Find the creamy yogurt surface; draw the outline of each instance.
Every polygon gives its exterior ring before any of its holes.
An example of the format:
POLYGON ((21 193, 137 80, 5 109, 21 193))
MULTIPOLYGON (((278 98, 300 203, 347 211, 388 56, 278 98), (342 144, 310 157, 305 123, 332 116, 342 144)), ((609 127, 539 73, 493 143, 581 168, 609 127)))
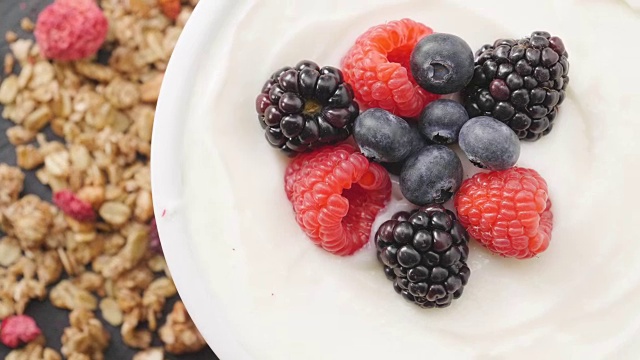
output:
MULTIPOLYGON (((398 1, 383 0, 271 1, 238 1, 201 52, 207 65, 194 83, 191 111, 185 115, 184 166, 185 200, 181 207, 188 217, 188 245, 194 247, 202 273, 230 322, 228 330, 254 359, 393 359, 397 357, 419 359, 447 356, 451 359, 636 359, 640 357, 640 242, 637 230, 640 223, 640 140, 640 120, 635 109, 640 98, 640 53, 637 36, 640 32, 640 11, 626 1, 506 1, 420 0, 398 1), (547 180, 553 205, 554 227, 549 250, 530 260, 504 259, 489 252, 472 240, 469 261, 472 274, 463 296, 446 309, 422 309, 401 299, 385 276, 371 243, 351 257, 336 257, 311 244, 296 224, 291 206, 285 195, 283 177, 288 159, 268 145, 256 118, 253 100, 273 70, 306 59, 336 67, 357 36, 373 25, 406 17, 422 22, 438 32, 454 33, 467 41, 474 50, 499 38, 519 38, 543 29, 563 38, 569 53, 571 81, 553 131, 536 143, 523 143, 518 166, 534 168, 547 180)), ((395 186, 392 203, 379 216, 372 231, 398 209, 409 207, 395 186)), ((466 179, 476 171, 462 155, 466 179)))

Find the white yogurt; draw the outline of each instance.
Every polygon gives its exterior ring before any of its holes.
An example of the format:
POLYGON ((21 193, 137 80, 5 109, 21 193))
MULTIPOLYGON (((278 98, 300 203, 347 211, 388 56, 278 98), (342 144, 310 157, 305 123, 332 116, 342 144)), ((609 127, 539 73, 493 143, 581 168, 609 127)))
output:
MULTIPOLYGON (((640 120, 637 114, 640 80, 638 40, 640 17, 623 1, 514 1, 389 1, 280 1, 239 1, 236 10, 220 28, 220 34, 205 52, 218 77, 203 77, 196 86, 202 98, 194 101, 193 112, 186 118, 185 205, 189 220, 189 229, 208 280, 232 323, 231 329, 245 349, 257 359, 387 359, 404 358, 423 359, 446 355, 453 359, 544 359, 639 358, 640 348, 640 264, 639 207, 640 120), (569 52, 571 83, 552 133, 536 143, 523 143, 519 166, 534 168, 547 180, 553 202, 554 227, 550 248, 539 257, 528 260, 503 259, 472 243, 469 264, 472 274, 463 296, 446 309, 424 310, 403 301, 386 279, 370 245, 351 257, 336 257, 314 246, 298 227, 284 192, 283 177, 287 159, 267 145, 257 122, 253 102, 260 87, 274 69, 308 58, 335 67, 357 36, 372 25, 405 17, 423 22, 435 30, 460 35, 475 49, 500 37, 521 37, 535 30, 547 30, 562 37, 569 52)), ((377 226, 396 209, 388 208, 373 226, 377 226)), ((472 167, 465 161, 466 178, 472 174, 472 167)))

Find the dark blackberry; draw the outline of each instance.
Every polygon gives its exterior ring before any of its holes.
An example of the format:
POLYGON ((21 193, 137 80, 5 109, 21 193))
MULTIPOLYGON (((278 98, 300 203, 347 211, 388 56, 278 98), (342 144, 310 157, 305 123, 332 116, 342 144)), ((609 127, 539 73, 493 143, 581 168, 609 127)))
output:
POLYGON ((330 66, 320 67, 312 61, 303 60, 294 67, 285 67, 273 73, 264 85, 261 92, 256 99, 256 109, 260 124, 265 131, 265 137, 270 144, 290 154, 294 154, 312 149, 325 144, 335 143, 344 140, 351 134, 353 122, 359 114, 359 108, 354 99, 352 88, 344 81, 342 72, 338 69, 330 66))
POLYGON ((391 220, 384 222, 376 232, 375 241, 378 258, 383 265, 385 276, 393 282, 393 287, 403 298, 424 308, 443 307, 449 306, 452 300, 460 297, 470 275, 470 270, 466 263, 469 251, 468 242, 468 235, 453 213, 439 205, 428 205, 410 212, 401 212, 394 215, 391 220))
POLYGON ((563 102, 567 85, 569 81, 568 73, 569 69, 568 54, 561 39, 543 31, 535 31, 530 36, 519 40, 499 39, 492 45, 485 45, 476 52, 474 75, 473 79, 463 91, 465 106, 470 117, 491 116, 507 124, 522 140, 535 141, 546 135, 552 130, 559 105, 563 102))

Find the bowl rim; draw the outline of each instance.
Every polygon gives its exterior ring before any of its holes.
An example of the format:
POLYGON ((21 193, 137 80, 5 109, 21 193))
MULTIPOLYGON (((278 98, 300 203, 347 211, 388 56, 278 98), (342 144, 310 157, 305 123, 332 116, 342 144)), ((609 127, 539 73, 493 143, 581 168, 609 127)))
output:
POLYGON ((153 204, 162 247, 171 275, 184 304, 204 338, 220 359, 254 360, 240 344, 232 329, 231 323, 222 312, 216 310, 223 308, 213 293, 197 263, 189 260, 196 257, 195 250, 185 239, 190 237, 188 225, 182 204, 184 200, 184 184, 183 179, 185 115, 189 113, 194 86, 197 82, 200 65, 203 61, 202 50, 212 41, 211 28, 221 24, 230 8, 239 4, 231 0, 201 0, 187 22, 177 42, 167 67, 157 104, 152 135, 150 164, 153 204))

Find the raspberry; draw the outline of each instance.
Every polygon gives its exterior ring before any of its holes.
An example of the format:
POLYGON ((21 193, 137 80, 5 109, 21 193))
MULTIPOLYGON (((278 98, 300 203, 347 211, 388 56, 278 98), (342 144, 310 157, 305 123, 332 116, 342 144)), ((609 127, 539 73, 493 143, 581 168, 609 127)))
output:
POLYGON ((41 335, 41 331, 34 319, 26 315, 16 315, 5 318, 0 326, 0 341, 6 346, 10 348, 16 348, 22 344, 31 342, 41 335))
POLYGON ((485 173, 479 173, 464 182, 455 198, 455 205, 460 221, 466 228, 470 235, 479 241, 490 250, 503 256, 523 259, 532 257, 546 250, 549 245, 553 223, 553 217, 546 182, 535 170, 522 168, 513 168, 508 170, 485 173))
POLYGON ((334 147, 324 147, 312 152, 299 155, 288 166, 285 176, 285 190, 296 214, 296 221, 313 242, 330 252, 339 255, 351 255, 368 242, 372 225, 377 214, 385 205, 391 194, 391 183, 387 172, 378 164, 369 162, 366 157, 356 151, 351 145, 344 144, 334 147))
POLYGON ((155 217, 152 219, 150 223, 149 232, 149 249, 155 253, 162 255, 163 251, 161 245, 159 234, 155 217))
POLYGON ((417 42, 424 37, 433 33, 432 29, 422 24, 409 19, 403 19, 372 27, 360 36, 342 60, 342 68, 346 82, 350 84, 354 90, 356 99, 363 108, 382 108, 402 117, 417 117, 425 105, 439 97, 431 93, 418 86, 410 71, 410 56, 417 42))
POLYGON ((105 16, 93 0, 57 0, 52 4, 46 7, 38 16, 35 31, 35 37, 43 55, 50 59, 67 61, 81 59, 94 55, 102 45, 107 35, 109 25, 105 16))
POLYGON ((88 222, 95 221, 96 217, 95 211, 89 203, 82 200, 69 190, 62 190, 55 193, 53 197, 53 202, 67 215, 79 221, 88 222))
POLYGON ((173 20, 177 18, 180 13, 181 9, 181 4, 180 0, 159 0, 158 3, 164 15, 173 20))

